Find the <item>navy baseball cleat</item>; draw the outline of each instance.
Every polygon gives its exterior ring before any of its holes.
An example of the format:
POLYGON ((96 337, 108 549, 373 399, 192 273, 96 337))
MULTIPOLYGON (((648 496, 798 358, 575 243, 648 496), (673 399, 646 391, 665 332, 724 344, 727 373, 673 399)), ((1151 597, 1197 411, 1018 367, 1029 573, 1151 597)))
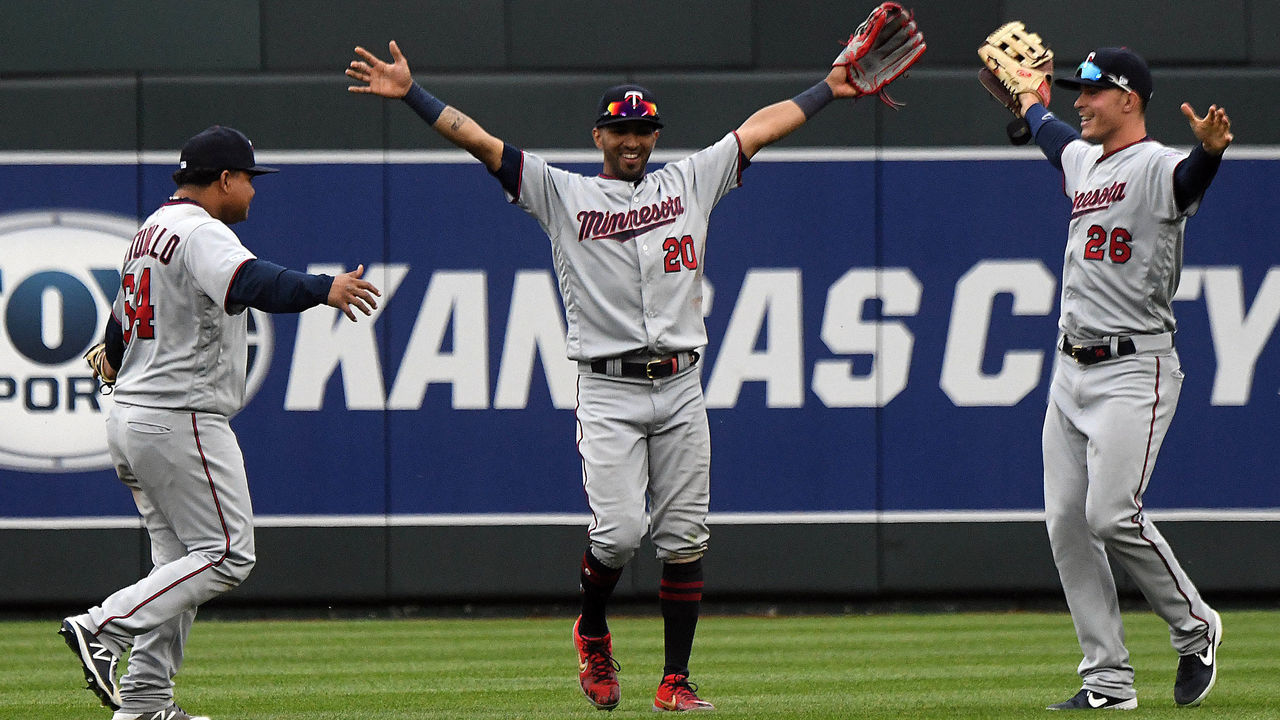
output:
POLYGON ((118 657, 102 644, 87 630, 68 617, 63 620, 59 633, 71 650, 80 660, 88 688, 98 696, 103 705, 113 710, 118 710, 122 702, 119 687, 115 676, 118 662, 118 657))
POLYGON ((1047 710, 1128 710, 1137 709, 1137 697, 1126 699, 1115 698, 1084 689, 1081 689, 1076 695, 1066 701, 1048 706, 1047 710))
POLYGON ((1222 641, 1222 622, 1219 614, 1212 610, 1213 624, 1210 629, 1209 642, 1205 649, 1197 653, 1191 653, 1180 657, 1175 680, 1174 693, 1175 704, 1184 707, 1194 707, 1199 705, 1214 687, 1217 673, 1217 649, 1222 641))

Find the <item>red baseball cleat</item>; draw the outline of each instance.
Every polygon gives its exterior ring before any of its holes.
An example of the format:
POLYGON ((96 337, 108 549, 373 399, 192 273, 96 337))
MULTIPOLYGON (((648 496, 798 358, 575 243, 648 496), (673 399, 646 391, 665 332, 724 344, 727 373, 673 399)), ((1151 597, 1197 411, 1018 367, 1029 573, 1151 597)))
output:
POLYGON ((620 666, 612 657, 611 634, 607 634, 602 638, 582 637, 577 628, 581 619, 580 615, 573 628, 573 637, 579 660, 579 675, 581 688, 588 701, 598 709, 613 710, 620 703, 620 689, 617 676, 620 666))
POLYGON ((654 711, 708 711, 716 709, 712 704, 701 699, 696 694, 697 686, 689 682, 687 676, 672 674, 664 677, 657 691, 653 706, 654 711))

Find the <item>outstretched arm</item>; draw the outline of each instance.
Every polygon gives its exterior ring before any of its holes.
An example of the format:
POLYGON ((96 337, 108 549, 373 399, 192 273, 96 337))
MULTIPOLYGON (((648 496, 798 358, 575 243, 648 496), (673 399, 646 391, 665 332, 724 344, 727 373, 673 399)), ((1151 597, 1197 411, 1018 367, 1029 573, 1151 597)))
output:
POLYGON ((352 61, 344 74, 363 84, 349 86, 348 90, 353 93, 370 94, 392 99, 403 99, 443 137, 473 155, 492 172, 500 168, 504 144, 459 110, 440 101, 414 82, 406 58, 394 40, 388 44, 392 63, 385 62, 362 47, 356 47, 355 52, 361 59, 352 61))
POLYGON ((834 67, 824 80, 794 98, 769 105, 753 113, 736 131, 744 155, 750 159, 761 149, 791 134, 831 100, 835 98, 859 97, 859 93, 847 82, 845 70, 841 67, 834 67))
POLYGON ((1175 169, 1174 174, 1175 201, 1179 210, 1185 210, 1203 195, 1216 175, 1224 152, 1234 139, 1229 118, 1224 109, 1211 104, 1204 117, 1199 117, 1188 103, 1182 103, 1181 109, 1197 139, 1201 141, 1175 169))
POLYGON ((893 108, 899 107, 883 92, 889 83, 904 73, 916 62, 926 49, 925 42, 910 13, 895 2, 885 2, 876 8, 848 40, 845 48, 837 57, 830 72, 823 80, 794 98, 764 107, 752 115, 738 128, 737 133, 743 154, 750 158, 762 148, 785 137, 798 128, 834 98, 854 98, 876 94, 893 108))

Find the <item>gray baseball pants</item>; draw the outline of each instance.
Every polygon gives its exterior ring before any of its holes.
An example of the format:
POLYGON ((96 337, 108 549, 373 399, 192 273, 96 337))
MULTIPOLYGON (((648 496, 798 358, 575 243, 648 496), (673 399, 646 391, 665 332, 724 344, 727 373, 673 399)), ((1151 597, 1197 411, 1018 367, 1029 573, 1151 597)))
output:
POLYGON ((1205 649, 1208 639, 1210 610, 1143 508, 1143 497, 1179 398, 1183 376, 1175 349, 1119 357, 1092 365, 1081 365, 1058 352, 1043 431, 1044 491, 1047 526, 1053 554, 1083 654, 1078 670, 1085 689, 1120 699, 1134 698, 1134 673, 1124 641, 1124 633, 1114 578, 1108 560, 1109 554, 1133 580, 1157 614, 1169 624, 1173 648, 1181 655, 1205 649))
POLYGON ((588 535, 593 554, 608 567, 621 568, 630 560, 648 529, 659 559, 668 562, 696 558, 706 550, 709 533, 706 522, 709 505, 710 434, 699 372, 694 368, 660 380, 630 379, 587 373, 579 374, 577 415, 579 453, 582 459, 583 481, 593 519, 588 535))
POLYGON ((124 712, 148 712, 166 707, 173 699, 173 677, 181 667, 186 639, 199 605, 237 586, 247 577, 255 562, 251 503, 241 450, 225 415, 159 409, 115 403, 107 421, 109 447, 120 479, 130 488, 150 540, 154 568, 144 579, 117 591, 76 620, 89 629, 105 645, 121 656, 132 646, 127 671, 120 684, 124 712))

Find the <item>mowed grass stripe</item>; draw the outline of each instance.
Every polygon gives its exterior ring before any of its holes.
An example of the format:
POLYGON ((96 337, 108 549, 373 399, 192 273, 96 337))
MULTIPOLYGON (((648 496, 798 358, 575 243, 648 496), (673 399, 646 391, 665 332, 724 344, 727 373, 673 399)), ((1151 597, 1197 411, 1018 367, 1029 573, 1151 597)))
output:
MULTIPOLYGON (((661 619, 635 616, 611 619, 623 688, 622 706, 609 716, 590 708, 577 689, 575 658, 569 636, 572 618, 524 619, 197 621, 190 638, 187 663, 178 677, 178 701, 187 708, 223 720, 280 720, 476 718, 603 718, 651 717, 650 706, 662 664, 661 619)), ((1061 613, 1014 612, 756 617, 714 616, 703 618, 693 659, 694 679, 722 718, 1045 718, 1044 705, 1070 697, 1080 685, 1074 671, 1080 655, 1069 617, 1061 613)), ((1167 628, 1150 612, 1126 612, 1128 641, 1137 673, 1140 708, 1126 717, 1262 719, 1280 717, 1280 613, 1260 610, 1225 611, 1226 634, 1219 685, 1203 708, 1192 711, 1174 709, 1170 693, 1177 659, 1169 645, 1167 628)), ((46 622, 6 622, 0 664, 0 718, 109 718, 83 686, 77 665, 56 635, 57 619, 46 622)))

